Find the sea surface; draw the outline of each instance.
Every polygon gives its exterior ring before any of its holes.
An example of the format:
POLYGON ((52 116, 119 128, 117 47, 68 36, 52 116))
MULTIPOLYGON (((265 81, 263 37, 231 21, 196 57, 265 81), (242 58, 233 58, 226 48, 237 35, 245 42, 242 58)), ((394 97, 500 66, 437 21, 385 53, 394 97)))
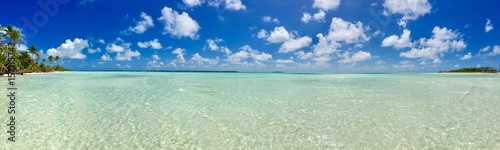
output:
POLYGON ((16 81, 17 90, 16 111, 16 143, 8 141, 8 118, 7 77, 0 77, 0 112, 1 125, 0 130, 0 149, 212 149, 216 150, 229 149, 419 149, 500 149, 500 75, 495 74, 309 74, 259 73, 192 73, 170 72, 65 72, 49 74, 17 76, 16 81))

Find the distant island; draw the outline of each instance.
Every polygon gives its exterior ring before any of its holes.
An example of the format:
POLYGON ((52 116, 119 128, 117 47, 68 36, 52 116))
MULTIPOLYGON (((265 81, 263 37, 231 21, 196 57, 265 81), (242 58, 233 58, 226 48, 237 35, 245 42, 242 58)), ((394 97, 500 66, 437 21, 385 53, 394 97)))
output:
POLYGON ((440 71, 437 73, 495 73, 499 72, 495 69, 491 67, 471 67, 467 68, 463 68, 455 70, 445 71, 440 71))

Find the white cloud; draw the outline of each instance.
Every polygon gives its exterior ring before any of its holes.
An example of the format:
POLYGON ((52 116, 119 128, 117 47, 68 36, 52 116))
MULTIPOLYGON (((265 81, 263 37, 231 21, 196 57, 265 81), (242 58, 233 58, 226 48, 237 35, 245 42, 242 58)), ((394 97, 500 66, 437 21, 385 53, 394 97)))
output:
POLYGON ((433 35, 430 39, 420 38, 418 47, 414 47, 409 51, 400 53, 400 57, 412 58, 435 59, 440 57, 437 55, 443 55, 446 53, 457 51, 461 51, 467 47, 467 45, 460 36, 460 33, 450 30, 445 27, 442 28, 438 27, 434 27, 433 31, 433 35))
POLYGON ((273 18, 270 16, 265 16, 261 19, 265 22, 271 22, 279 24, 279 20, 277 18, 273 18))
POLYGON ((152 56, 153 60, 157 60, 158 61, 162 59, 158 56, 159 55, 154 54, 152 56))
POLYGON ((292 34, 291 34, 282 26, 278 27, 276 27, 275 26, 274 31, 272 31, 267 39, 268 42, 275 43, 280 43, 285 42, 292 39, 293 38, 292 34))
POLYGON ((305 36, 297 39, 294 39, 287 41, 280 47, 279 52, 280 53, 287 53, 292 52, 301 48, 303 48, 309 46, 311 44, 312 40, 310 37, 305 36))
POLYGON ((129 49, 128 49, 123 52, 117 53, 117 55, 115 57, 116 60, 121 61, 131 61, 132 59, 132 57, 140 57, 140 52, 136 50, 137 51, 133 51, 129 49))
POLYGON ((292 52, 301 48, 307 47, 311 44, 312 40, 311 38, 306 36, 302 37, 297 37, 296 39, 297 32, 295 31, 289 32, 282 26, 278 27, 275 27, 273 31, 270 32, 269 36, 267 35, 267 31, 263 30, 259 32, 257 37, 263 39, 267 37, 267 41, 271 43, 283 43, 280 48, 279 51, 281 53, 287 53, 292 52))
POLYGON ((350 57, 349 56, 349 52, 345 52, 343 56, 344 58, 338 62, 343 63, 354 63, 369 60, 371 60, 371 56, 370 52, 360 51, 359 51, 355 53, 350 57))
POLYGON ((155 60, 150 60, 152 61, 148 61, 147 66, 149 69, 154 69, 163 68, 161 67, 165 66, 164 62, 162 62, 155 60))
POLYGON ((190 7, 201 6, 201 4, 202 4, 206 1, 204 0, 183 0, 183 2, 186 6, 190 7))
POLYGON ((433 58, 433 63, 442 63, 442 62, 439 58, 435 58, 434 60, 433 58))
POLYGON ((154 40, 142 42, 138 42, 137 45, 141 48, 146 48, 150 47, 155 50, 157 50, 163 48, 161 44, 161 43, 158 42, 158 39, 154 39, 154 40))
POLYGON ((107 47, 106 45, 106 49, 108 52, 115 53, 123 52, 127 49, 129 49, 131 44, 129 43, 127 43, 120 38, 117 38, 114 42, 110 43, 108 43, 107 47))
POLYGON ((314 55, 313 53, 309 52, 305 53, 304 51, 297 51, 299 52, 295 53, 298 57, 298 59, 300 59, 304 60, 312 58, 314 55))
POLYGON ((28 47, 24 44, 18 44, 20 45, 16 45, 16 49, 19 51, 28 51, 28 47))
POLYGON ((401 49, 409 47, 413 47, 413 43, 411 41, 410 35, 411 31, 406 29, 402 32, 404 33, 399 37, 397 35, 393 35, 386 38, 382 41, 382 47, 389 47, 391 46, 395 48, 396 49, 401 49))
POLYGON ((308 13, 303 13, 303 15, 301 19, 302 22, 307 23, 312 20, 314 20, 320 22, 324 22, 324 19, 326 14, 323 10, 319 10, 319 11, 320 12, 316 13, 312 16, 308 13))
POLYGON ((492 52, 491 52, 485 55, 488 56, 495 56, 500 55, 500 45, 495 45, 494 47, 493 45, 493 49, 492 52))
POLYGON ((493 25, 491 24, 491 20, 489 19, 488 18, 485 26, 485 33, 489 32, 489 31, 493 30, 493 25))
MULTIPOLYGON (((340 18, 333 17, 330 26, 330 28, 326 37, 321 33, 317 34, 319 41, 314 47, 312 54, 314 55, 313 59, 320 64, 325 64, 333 58, 333 54, 340 54, 339 48, 346 44, 352 44, 357 45, 354 47, 362 47, 362 43, 366 42, 370 40, 370 36, 367 36, 365 32, 370 28, 364 25, 360 22, 355 22, 351 23, 340 18)), ((365 53, 360 53, 360 55, 365 53)), ((348 60, 344 62, 349 62, 348 60)), ((301 58, 299 55, 299 59, 301 58)))
POLYGON ((184 12, 181 14, 171 8, 167 7, 164 7, 161 11, 162 15, 163 16, 157 19, 159 20, 165 24, 164 30, 163 34, 171 34, 171 35, 179 38, 184 37, 189 37, 192 39, 196 39, 200 36, 197 33, 200 28, 200 27, 197 22, 190 17, 188 13, 184 12))
POLYGON ((141 15, 141 17, 143 20, 137 22, 136 26, 134 27, 130 27, 129 26, 128 31, 134 32, 138 34, 142 34, 143 33, 149 28, 154 26, 153 20, 152 20, 151 16, 148 15, 144 12, 142 12, 141 15))
POLYGON ((241 47, 239 52, 234 53, 227 56, 227 60, 226 61, 230 62, 232 64, 236 64, 249 66, 258 65, 262 65, 261 61, 268 61, 272 59, 272 55, 264 52, 259 52, 258 50, 252 49, 249 45, 245 45, 241 47), (248 62, 245 60, 253 60, 253 62, 248 62))
POLYGON ((462 57, 458 59, 463 60, 468 60, 472 58, 472 55, 470 51, 469 53, 468 53, 462 57))
POLYGON ((258 32, 257 37, 260 39, 265 39, 269 37, 269 34, 266 30, 262 29, 258 32))
POLYGON ((207 48, 213 51, 216 51, 220 49, 220 47, 216 44, 222 42, 223 40, 219 38, 215 38, 217 39, 207 39, 206 42, 205 48, 207 48))
POLYGON ((294 63, 293 58, 292 56, 290 59, 280 59, 276 60, 276 63, 281 64, 287 64, 294 63))
POLYGON ((393 68, 402 69, 412 69, 416 66, 410 61, 406 60, 402 61, 398 64, 394 65, 393 64, 393 68))
POLYGON ((386 15, 399 14, 403 16, 400 20, 398 24, 401 26, 405 27, 406 26, 406 22, 410 20, 415 20, 424 15, 430 13, 432 6, 428 1, 429 0, 385 0, 383 5, 385 9, 384 10, 383 14, 386 15))
POLYGON ((344 19, 334 17, 331 22, 329 32, 326 38, 331 41, 340 42, 344 42, 348 44, 365 42, 370 40, 370 37, 365 34, 365 33, 369 28, 370 27, 366 27, 360 22, 353 23, 346 21, 342 20, 344 19))
POLYGON ((225 8, 231 10, 245 10, 246 8, 246 6, 242 4, 241 0, 225 0, 225 8))
POLYGON ((206 65, 213 66, 218 64, 219 60, 219 58, 218 57, 214 59, 206 58, 203 57, 198 54, 200 53, 195 53, 191 59, 189 60, 192 62, 198 65, 206 65))
POLYGON ((132 57, 140 57, 140 52, 138 51, 132 51, 130 47, 132 43, 128 43, 121 39, 122 38, 117 38, 116 40, 108 44, 106 47, 107 52, 112 53, 117 53, 116 57, 115 55, 115 60, 124 61, 131 61, 132 59, 132 57))
POLYGON ((78 38, 76 38, 72 41, 69 39, 66 40, 65 43, 61 44, 58 48, 52 48, 48 50, 47 51, 47 55, 50 56, 60 56, 61 58, 76 59, 85 59, 86 57, 87 56, 82 53, 82 49, 90 47, 89 46, 88 42, 89 41, 78 38))
POLYGON ((340 0, 314 0, 313 7, 313 8, 317 8, 325 11, 334 10, 338 8, 340 4, 340 0))
POLYGON ((88 48, 88 53, 92 54, 97 52, 101 52, 101 48, 91 49, 93 48, 88 48))
POLYGON ((178 62, 182 63, 186 62, 185 57, 184 59, 184 54, 186 50, 181 48, 177 48, 171 52, 173 53, 171 54, 177 54, 177 56, 175 60, 171 62, 175 62, 173 63, 178 62))
POLYGON ((102 44, 105 44, 105 40, 101 39, 99 39, 98 42, 102 44))
POLYGON ((107 54, 102 55, 101 57, 101 61, 112 61, 112 59, 109 54, 105 53, 107 54))
POLYGON ((490 50, 491 48, 491 46, 487 46, 485 47, 480 49, 479 52, 486 52, 490 50))

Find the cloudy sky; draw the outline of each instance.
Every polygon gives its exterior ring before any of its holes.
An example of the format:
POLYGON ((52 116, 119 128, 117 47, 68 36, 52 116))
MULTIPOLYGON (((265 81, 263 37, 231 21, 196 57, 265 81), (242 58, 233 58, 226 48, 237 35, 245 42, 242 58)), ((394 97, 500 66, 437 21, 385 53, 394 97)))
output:
POLYGON ((228 70, 251 71, 346 72, 432 72, 462 67, 490 66, 500 68, 500 33, 496 26, 500 24, 500 16, 497 11, 500 6, 500 2, 491 0, 480 1, 458 0, 453 1, 421 0, 244 0, 163 0, 133 1, 103 0, 44 0, 25 2, 17 0, 6 0, 0 7, 0 22, 3 26, 10 24, 21 29, 25 36, 26 41, 19 49, 36 44, 46 57, 50 55, 59 55, 64 59, 59 63, 68 68, 78 70, 100 69, 169 70, 228 70))

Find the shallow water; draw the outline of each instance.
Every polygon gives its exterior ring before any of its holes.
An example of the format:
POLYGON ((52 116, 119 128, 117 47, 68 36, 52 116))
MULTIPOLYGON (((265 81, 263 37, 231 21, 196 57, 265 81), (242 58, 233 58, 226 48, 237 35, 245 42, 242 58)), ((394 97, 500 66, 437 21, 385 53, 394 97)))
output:
MULTIPOLYGON (((500 149, 500 75, 470 74, 290 74, 244 73, 183 73, 149 72, 65 72, 53 74, 18 76, 16 81, 18 89, 16 108, 16 143, 7 142, 7 97, 2 96, 0 103, 1 111, 0 116, 4 124, 1 129, 0 149, 201 149, 458 149, 500 149)), ((0 93, 6 93, 7 78, 0 78, 0 93)))

